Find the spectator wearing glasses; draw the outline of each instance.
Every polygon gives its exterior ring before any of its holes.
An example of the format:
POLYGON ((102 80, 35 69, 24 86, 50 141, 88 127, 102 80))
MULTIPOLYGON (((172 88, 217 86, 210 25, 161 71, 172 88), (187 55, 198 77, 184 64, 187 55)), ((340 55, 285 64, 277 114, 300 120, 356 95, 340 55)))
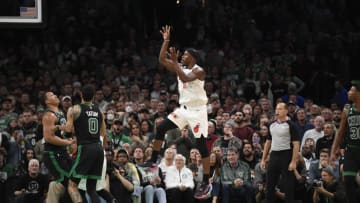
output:
POLYGON ((189 168, 187 168, 185 164, 186 160, 186 159, 183 155, 179 154, 175 155, 175 165, 170 167, 167 171, 166 175, 165 180, 167 199, 169 202, 178 203, 193 203, 194 201, 193 193, 194 183, 192 172, 189 168))

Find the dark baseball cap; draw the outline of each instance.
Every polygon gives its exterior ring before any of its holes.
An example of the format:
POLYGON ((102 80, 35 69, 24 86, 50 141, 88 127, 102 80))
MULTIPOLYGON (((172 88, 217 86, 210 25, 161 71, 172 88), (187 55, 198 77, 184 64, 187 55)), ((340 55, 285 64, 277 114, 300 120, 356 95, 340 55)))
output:
POLYGON ((287 105, 295 105, 296 107, 296 103, 290 100, 291 101, 288 101, 287 105))
POLYGON ((12 100, 12 99, 6 97, 6 98, 1 99, 1 104, 5 102, 10 102, 11 104, 12 100))
POLYGON ((114 122, 114 125, 122 125, 122 121, 120 119, 116 119, 114 122))

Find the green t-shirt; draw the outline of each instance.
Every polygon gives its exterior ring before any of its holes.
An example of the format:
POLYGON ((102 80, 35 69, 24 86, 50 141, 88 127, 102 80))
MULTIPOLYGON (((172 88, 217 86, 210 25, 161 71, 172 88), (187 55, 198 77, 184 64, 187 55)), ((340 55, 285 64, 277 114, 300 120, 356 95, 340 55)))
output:
POLYGON ((124 133, 122 131, 120 134, 116 134, 111 130, 107 130, 108 144, 108 146, 112 146, 112 149, 118 149, 122 148, 122 144, 126 143, 130 144, 131 142, 130 137, 124 133))

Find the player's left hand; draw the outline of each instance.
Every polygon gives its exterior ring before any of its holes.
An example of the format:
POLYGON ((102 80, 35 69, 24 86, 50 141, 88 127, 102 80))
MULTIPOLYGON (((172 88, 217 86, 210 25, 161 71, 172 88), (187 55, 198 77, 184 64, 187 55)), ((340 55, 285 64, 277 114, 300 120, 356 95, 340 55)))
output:
POLYGON ((180 53, 179 51, 174 48, 176 47, 170 47, 169 50, 169 57, 172 61, 177 63, 178 61, 178 60, 180 53))

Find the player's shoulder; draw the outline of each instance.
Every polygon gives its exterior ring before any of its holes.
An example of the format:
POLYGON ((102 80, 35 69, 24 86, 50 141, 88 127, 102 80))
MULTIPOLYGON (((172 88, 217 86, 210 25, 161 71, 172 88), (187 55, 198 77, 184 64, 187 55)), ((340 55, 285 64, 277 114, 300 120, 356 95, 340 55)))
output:
POLYGON ((57 117, 55 113, 56 112, 50 111, 45 111, 43 115, 43 120, 52 120, 57 118, 57 117))
POLYGON ((204 69, 200 66, 197 64, 196 63, 192 69, 194 71, 204 71, 204 69))

